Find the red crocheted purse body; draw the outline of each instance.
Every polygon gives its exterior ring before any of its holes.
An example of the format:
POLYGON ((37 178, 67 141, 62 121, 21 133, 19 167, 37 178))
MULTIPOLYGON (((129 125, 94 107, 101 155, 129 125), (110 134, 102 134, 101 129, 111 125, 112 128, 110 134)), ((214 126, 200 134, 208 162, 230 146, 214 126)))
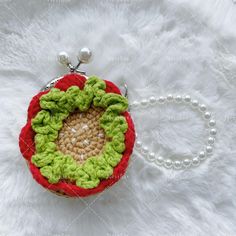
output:
MULTIPOLYGON (((35 133, 32 128, 31 123, 32 120, 41 109, 40 104, 40 97, 45 94, 49 92, 49 90, 41 92, 34 96, 31 101, 28 110, 27 123, 22 129, 19 138, 19 142, 20 150, 23 156, 27 162, 34 179, 41 185, 45 188, 49 190, 66 196, 73 197, 83 197, 98 193, 111 186, 119 180, 124 174, 127 168, 130 157, 131 156, 135 139, 135 134, 134 125, 130 115, 127 111, 122 114, 125 118, 128 124, 128 128, 125 134, 125 150, 122 155, 120 162, 114 167, 113 173, 109 178, 101 180, 97 187, 88 189, 80 187, 72 183, 65 180, 61 180, 57 183, 53 184, 49 183, 47 179, 41 173, 39 168, 33 164, 31 160, 33 155, 35 154, 35 140, 34 142, 35 133)), ((65 91, 72 86, 77 86, 81 89, 83 89, 86 79, 84 76, 77 74, 70 74, 65 76, 57 82, 54 87, 59 89, 65 91)), ((121 94, 120 91, 116 85, 109 81, 105 81, 106 85, 106 93, 112 93, 121 94)))

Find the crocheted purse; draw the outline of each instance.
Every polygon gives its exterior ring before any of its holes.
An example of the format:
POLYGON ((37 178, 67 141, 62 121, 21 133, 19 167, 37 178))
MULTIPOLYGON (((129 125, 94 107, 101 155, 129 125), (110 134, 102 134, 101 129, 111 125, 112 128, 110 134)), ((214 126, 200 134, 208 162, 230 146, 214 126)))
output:
POLYGON ((128 106, 128 102, 126 98, 122 96, 118 87, 109 81, 102 80, 94 76, 87 78, 80 74, 72 73, 63 77, 55 83, 54 88, 41 92, 32 98, 28 110, 27 124, 22 128, 19 138, 20 151, 27 162, 34 179, 45 188, 55 193, 71 197, 83 197, 98 193, 117 182, 125 173, 135 140, 135 134, 133 122, 127 110, 128 106))

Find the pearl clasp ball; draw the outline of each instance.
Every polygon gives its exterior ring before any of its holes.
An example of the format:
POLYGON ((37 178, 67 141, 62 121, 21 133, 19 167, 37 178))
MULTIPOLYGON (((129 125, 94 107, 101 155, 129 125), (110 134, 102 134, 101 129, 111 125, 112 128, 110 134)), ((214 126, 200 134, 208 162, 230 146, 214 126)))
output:
POLYGON ((66 52, 63 51, 58 54, 58 59, 59 63, 63 64, 61 65, 66 65, 66 66, 70 63, 69 56, 66 52))
POLYGON ((86 64, 90 62, 92 58, 92 52, 89 48, 85 47, 86 48, 82 48, 79 52, 77 57, 78 59, 81 63, 85 63, 86 64))

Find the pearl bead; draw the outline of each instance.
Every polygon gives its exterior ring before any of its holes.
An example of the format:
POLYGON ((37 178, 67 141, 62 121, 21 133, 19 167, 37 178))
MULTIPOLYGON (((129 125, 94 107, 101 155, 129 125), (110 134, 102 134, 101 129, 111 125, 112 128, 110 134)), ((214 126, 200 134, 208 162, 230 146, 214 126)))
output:
POLYGON ((199 155, 198 155, 201 160, 204 160, 206 156, 204 151, 199 152, 199 155))
POLYGON ((175 100, 178 104, 179 103, 182 101, 182 96, 180 95, 176 95, 175 100))
POLYGON ((101 138, 105 137, 104 136, 104 133, 99 133, 97 136, 101 138))
POLYGON ((77 131, 76 129, 72 128, 71 127, 71 131, 74 133, 78 132, 77 131))
POLYGON ((71 141, 72 144, 75 144, 76 143, 76 139, 74 138, 72 138, 71 141))
POLYGON ((193 157, 192 164, 195 166, 199 165, 200 161, 199 158, 195 157, 194 159, 193 157))
POLYGON ((189 167, 191 164, 191 160, 189 159, 185 159, 183 162, 184 167, 189 167))
POLYGON ((209 155, 210 152, 211 154, 213 150, 212 146, 206 146, 206 151, 209 155))
POLYGON ((211 128, 213 129, 210 129, 210 134, 214 136, 217 134, 217 130, 215 128, 211 128))
POLYGON ((149 153, 147 157, 148 161, 152 162, 155 161, 155 153, 151 152, 152 153, 149 153))
POLYGON ((209 126, 213 127, 214 126, 216 125, 216 121, 212 119, 209 121, 209 126))
POLYGON ((205 112, 204 115, 205 120, 206 119, 210 119, 211 115, 211 113, 209 112, 205 112))
POLYGON ((193 100, 191 103, 192 105, 192 107, 196 108, 198 106, 199 102, 197 100, 193 100))
POLYGON ((165 160, 165 163, 164 164, 166 168, 171 168, 173 164, 173 162, 169 159, 165 160))
POLYGON ((142 146, 142 142, 140 141, 136 141, 135 146, 137 149, 141 149, 142 146))
POLYGON ((69 55, 65 52, 60 52, 58 55, 58 61, 63 65, 68 65, 70 63, 69 59, 69 55))
POLYGON ((206 112, 206 105, 205 104, 201 104, 199 107, 200 111, 204 112, 205 110, 206 112))
POLYGON ((173 95, 172 94, 168 94, 167 96, 167 100, 170 101, 174 100, 173 99, 173 95))
POLYGON ((86 138, 83 142, 84 147, 85 146, 88 146, 90 143, 91 142, 87 139, 86 138))
POLYGON ((131 104, 131 107, 136 108, 139 106, 139 102, 135 101, 131 104))
POLYGON ((84 47, 86 48, 82 48, 78 54, 78 55, 77 57, 80 62, 85 63, 89 63, 90 59, 91 61, 92 55, 92 51, 88 48, 84 47))
POLYGON ((161 95, 158 99, 159 104, 160 103, 164 103, 166 98, 162 96, 161 95))
POLYGON ((151 104, 155 104, 157 100, 154 96, 151 96, 149 99, 149 101, 151 104))
POLYGON ((185 95, 184 97, 184 101, 188 103, 189 102, 191 101, 191 97, 189 95, 185 95))
POLYGON ((148 105, 148 100, 147 99, 143 99, 142 101, 141 99, 141 105, 145 107, 146 106, 148 105))
POLYGON ((155 161, 156 164, 158 165, 162 165, 164 160, 162 156, 158 156, 155 161))
POLYGON ((209 137, 207 142, 209 143, 207 144, 214 144, 215 139, 213 137, 209 137))
POLYGON ((81 129, 85 131, 89 130, 89 126, 87 124, 83 124, 81 128, 83 128, 81 129))
POLYGON ((182 166, 182 162, 180 161, 175 161, 174 164, 174 166, 176 169, 180 169, 182 166))
POLYGON ((141 148, 141 152, 144 154, 147 154, 148 152, 148 148, 146 146, 141 148))

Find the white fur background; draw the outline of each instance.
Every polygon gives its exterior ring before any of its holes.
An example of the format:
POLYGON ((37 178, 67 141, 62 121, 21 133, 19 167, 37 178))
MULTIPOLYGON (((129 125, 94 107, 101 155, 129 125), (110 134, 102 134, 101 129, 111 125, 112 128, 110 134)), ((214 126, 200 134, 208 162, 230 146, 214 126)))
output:
MULTIPOLYGON (((193 235, 236 236, 236 41, 236 2, 232 0, 116 0, 87 1, 63 0, 19 1, 13 0, 0 0, 0 122, 0 236, 47 236, 94 236, 104 236, 193 235), (18 135, 26 120, 26 111, 30 100, 47 81, 66 72, 55 60, 58 51, 67 50, 75 63, 77 51, 84 46, 88 46, 93 50, 94 58, 91 64, 83 66, 89 75, 94 74, 114 82, 121 86, 125 81, 128 85, 131 101, 154 95, 164 95, 168 93, 188 93, 207 104, 216 116, 218 128, 218 137, 214 156, 197 168, 186 171, 169 171, 149 163, 138 153, 134 152, 127 174, 117 185, 100 194, 86 199, 69 199, 56 196, 45 190, 32 179, 18 148, 18 135)), ((162 107, 132 112, 139 137, 151 148, 168 155, 197 152, 204 141, 205 133, 201 119, 191 110, 175 106, 162 107)))

